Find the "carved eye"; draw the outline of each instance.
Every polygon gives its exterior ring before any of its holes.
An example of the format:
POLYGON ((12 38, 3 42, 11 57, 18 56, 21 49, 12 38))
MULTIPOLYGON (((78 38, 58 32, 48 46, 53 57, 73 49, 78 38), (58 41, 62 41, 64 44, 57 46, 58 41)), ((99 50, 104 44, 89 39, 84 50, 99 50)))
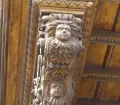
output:
POLYGON ((66 31, 72 31, 68 28, 65 28, 66 31))
POLYGON ((52 88, 56 88, 57 86, 58 85, 54 84, 50 87, 52 88))
POLYGON ((59 28, 56 30, 62 31, 63 29, 64 28, 59 28))
POLYGON ((52 88, 56 88, 56 86, 52 86, 52 88))

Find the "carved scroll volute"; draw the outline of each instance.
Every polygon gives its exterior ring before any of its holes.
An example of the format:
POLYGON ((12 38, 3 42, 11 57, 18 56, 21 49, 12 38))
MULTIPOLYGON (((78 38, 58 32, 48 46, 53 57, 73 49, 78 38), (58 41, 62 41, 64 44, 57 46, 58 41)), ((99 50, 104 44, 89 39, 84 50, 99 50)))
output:
POLYGON ((58 14, 52 13, 49 15, 43 16, 40 23, 41 23, 39 32, 38 43, 38 48, 39 52, 37 58, 38 58, 37 63, 37 77, 33 80, 34 82, 34 89, 32 90, 34 97, 33 95, 33 100, 32 105, 71 105, 73 96, 74 96, 75 86, 74 76, 75 70, 76 59, 80 53, 84 48, 82 44, 82 31, 83 23, 82 19, 78 18, 71 14, 58 14))

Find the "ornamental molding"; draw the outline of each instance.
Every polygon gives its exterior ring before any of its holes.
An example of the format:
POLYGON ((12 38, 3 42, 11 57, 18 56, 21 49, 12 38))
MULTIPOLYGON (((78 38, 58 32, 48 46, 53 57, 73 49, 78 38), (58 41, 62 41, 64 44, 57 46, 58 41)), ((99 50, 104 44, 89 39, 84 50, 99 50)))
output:
POLYGON ((90 39, 91 43, 102 44, 115 45, 120 45, 120 33, 118 32, 109 31, 101 30, 93 30, 92 35, 90 39))
POLYGON ((85 74, 86 73, 82 74, 82 77, 81 75, 82 79, 90 79, 102 81, 120 81, 120 76, 119 76, 112 74, 98 73, 87 73, 85 74))
POLYGON ((35 0, 36 4, 37 2, 41 7, 45 6, 43 7, 59 7, 64 8, 62 7, 73 8, 78 8, 76 9, 80 8, 85 9, 90 8, 93 4, 94 0, 35 0))

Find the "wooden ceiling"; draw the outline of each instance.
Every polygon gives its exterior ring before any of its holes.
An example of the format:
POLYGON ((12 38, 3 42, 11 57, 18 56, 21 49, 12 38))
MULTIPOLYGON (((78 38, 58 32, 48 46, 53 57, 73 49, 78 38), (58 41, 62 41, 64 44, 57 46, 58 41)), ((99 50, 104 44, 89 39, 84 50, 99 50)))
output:
POLYGON ((99 1, 99 2, 95 18, 94 23, 94 25, 91 39, 87 54, 86 59, 85 66, 83 72, 84 73, 90 73, 90 75, 87 75, 86 78, 80 80, 79 87, 77 91, 77 96, 80 98, 90 98, 94 99, 113 100, 120 100, 120 81, 115 81, 120 79, 115 79, 115 76, 120 76, 120 3, 113 2, 109 2, 99 1))
MULTIPOLYGON (((92 72, 93 74, 102 72, 107 73, 111 72, 111 74, 118 75, 119 78, 120 74, 120 32, 120 3, 116 2, 111 2, 111 0, 108 2, 103 1, 105 0, 100 0, 98 6, 94 22, 94 26, 91 39, 86 58, 85 66, 83 72, 84 74, 92 72), (96 35, 98 39, 96 40, 96 35)), ((7 53, 7 64, 6 85, 6 105, 18 105, 20 97, 18 96, 21 94, 19 90, 21 80, 22 66, 24 55, 24 50, 26 34, 26 28, 28 13, 28 0, 10 0, 9 3, 10 7, 9 8, 9 24, 8 39, 7 44, 8 42, 7 48, 8 46, 7 53), (16 100, 16 97, 19 97, 18 100, 16 100)), ((88 98, 95 99, 114 100, 120 100, 120 81, 108 80, 106 78, 101 81, 100 79, 94 78, 96 79, 85 77, 87 78, 80 79, 79 82, 76 94, 77 99, 78 98, 88 98)))
POLYGON ((104 2, 100 1, 98 6, 96 15, 94 23, 94 27, 93 29, 91 41, 87 55, 86 60, 86 65, 93 65, 98 66, 98 69, 101 68, 105 69, 110 68, 114 71, 118 70, 120 67, 120 53, 119 55, 120 47, 120 13, 120 5, 119 3, 111 2, 104 2))

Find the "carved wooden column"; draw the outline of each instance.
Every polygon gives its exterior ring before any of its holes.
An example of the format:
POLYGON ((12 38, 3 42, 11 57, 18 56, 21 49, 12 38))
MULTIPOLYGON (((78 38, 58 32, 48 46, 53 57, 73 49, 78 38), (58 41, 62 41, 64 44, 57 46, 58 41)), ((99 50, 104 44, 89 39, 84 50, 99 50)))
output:
POLYGON ((6 68, 7 63, 6 65, 7 61, 6 63, 7 59, 7 53, 6 55, 7 51, 7 36, 8 32, 7 34, 8 30, 8 0, 1 0, 0 3, 0 105, 5 105, 5 101, 6 95, 5 96, 6 92, 5 93, 6 86, 6 69, 7 67, 6 68))
POLYGON ((21 88, 22 88, 21 105, 72 105, 72 101, 75 94, 76 88, 76 84, 80 77, 80 73, 82 72, 82 65, 83 55, 81 58, 81 51, 84 56, 83 50, 85 50, 84 47, 88 46, 88 42, 90 38, 92 28, 94 11, 94 2, 93 0, 89 1, 83 0, 80 1, 76 0, 70 1, 72 0, 33 0, 30 4, 28 26, 26 42, 25 56, 23 72, 23 83, 21 88), (80 60, 79 65, 77 65, 78 61, 78 59, 80 60))

